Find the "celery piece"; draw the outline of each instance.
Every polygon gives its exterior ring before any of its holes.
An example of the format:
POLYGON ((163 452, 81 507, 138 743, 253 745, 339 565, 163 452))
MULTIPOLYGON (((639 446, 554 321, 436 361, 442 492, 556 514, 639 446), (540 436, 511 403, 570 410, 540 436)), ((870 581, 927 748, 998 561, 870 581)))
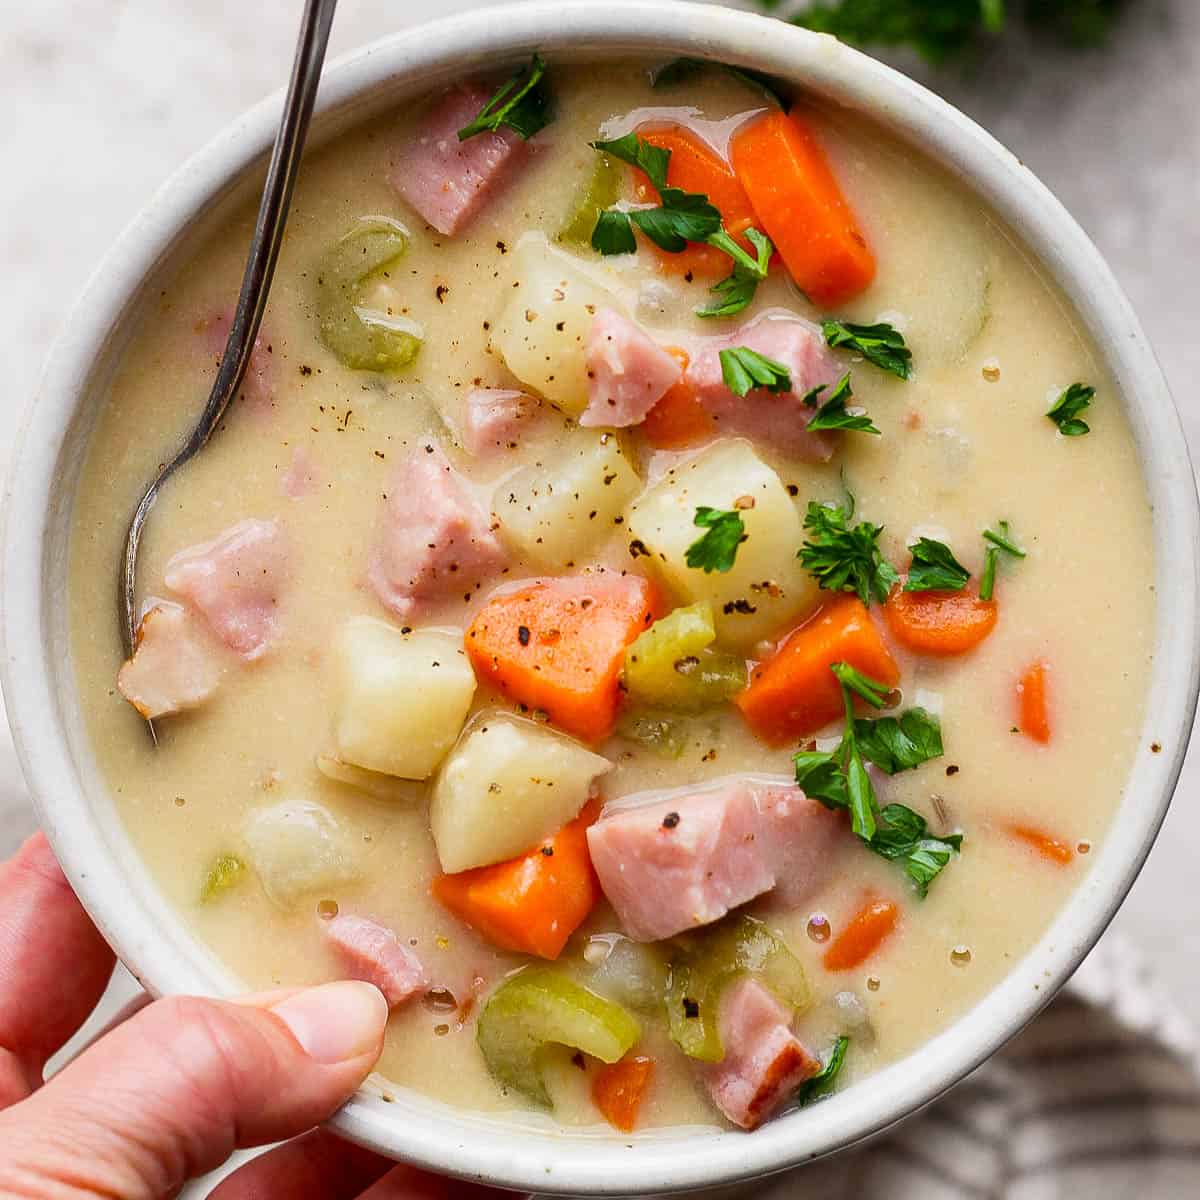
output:
POLYGON ((710 649, 715 637, 712 609, 707 601, 688 606, 676 609, 646 630, 627 648, 624 666, 624 685, 632 702, 684 712, 693 712, 719 705, 746 685, 745 660, 710 649))
POLYGON ((600 154, 596 158, 591 177, 576 193, 569 211, 570 215, 556 236, 557 242, 584 247, 590 246, 592 234, 601 212, 617 202, 620 190, 621 172, 617 162, 608 155, 600 154))
POLYGON ((244 862, 233 854, 222 854, 216 858, 207 871, 200 892, 201 903, 207 903, 239 882, 246 868, 244 862))
POLYGON ((562 1044, 611 1064, 619 1060, 640 1039, 640 1024, 626 1009, 571 981, 564 973, 534 967, 510 977, 493 992, 477 1020, 477 1042, 491 1074, 501 1086, 517 1092, 543 1107, 553 1107, 538 1061, 543 1048, 549 1044, 562 1044))
POLYGON ((725 1056, 719 1032, 719 1003, 725 990, 734 980, 748 975, 757 978, 781 1002, 797 1010, 808 1006, 810 995, 803 968, 781 938, 758 919, 742 916, 725 921, 702 934, 678 940, 678 949, 671 962, 671 971, 666 1000, 670 1036, 685 1054, 700 1061, 717 1062, 725 1056))
POLYGON ((406 317, 391 313, 371 295, 372 285, 383 285, 390 266, 408 250, 409 232, 400 222, 382 215, 359 218, 328 252, 317 269, 317 315, 321 340, 345 365, 353 369, 392 372, 412 363, 422 345, 420 325, 406 317))
POLYGON ((650 712, 626 712, 620 717, 616 731, 619 736, 643 746, 663 757, 675 759, 679 758, 688 744, 688 724, 673 715, 650 712))

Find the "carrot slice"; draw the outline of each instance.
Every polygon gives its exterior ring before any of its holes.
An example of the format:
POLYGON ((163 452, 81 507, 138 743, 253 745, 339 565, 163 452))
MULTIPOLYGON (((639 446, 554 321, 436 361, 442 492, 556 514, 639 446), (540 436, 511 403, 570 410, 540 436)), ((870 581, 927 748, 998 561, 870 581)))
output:
POLYGON ((1026 825, 1013 825, 1008 827, 1008 831, 1012 836, 1028 845, 1047 860, 1061 866, 1069 865, 1073 861, 1074 851, 1070 846, 1042 830, 1026 825))
POLYGON ((542 845, 513 860, 460 873, 439 875, 432 884, 432 894, 442 905, 499 948, 553 960, 558 957, 572 932, 584 921, 601 896, 587 846, 586 831, 600 813, 600 800, 592 799, 576 818, 542 845))
POLYGON ((995 600, 981 600, 977 594, 966 591, 936 591, 906 592, 896 587, 882 609, 892 635, 904 646, 919 653, 934 655, 955 655, 964 653, 976 647, 993 631, 998 618, 998 609, 995 600))
POLYGON ((1016 693, 1018 713, 1017 722, 1020 731, 1040 744, 1048 744, 1051 739, 1051 729, 1048 712, 1047 686, 1048 666, 1044 660, 1038 660, 1027 668, 1016 685, 1016 693))
POLYGON ((795 283, 818 305, 838 305, 866 289, 875 277, 876 262, 811 127, 797 115, 773 112, 747 123, 734 134, 730 148, 731 163, 763 230, 771 237, 795 283))
POLYGON ((753 668, 747 688, 733 698, 754 731, 768 742, 783 743, 815 732, 844 712, 840 687, 829 666, 841 660, 891 688, 899 681, 899 671, 872 617, 855 595, 845 595, 831 601, 785 639, 772 656, 753 668))
MULTIPOLYGON (((651 445, 660 449, 681 449, 715 437, 717 430, 716 422, 700 402, 691 386, 681 374, 680 381, 669 389, 647 414, 641 425, 642 432, 651 445)), ((681 364, 681 372, 686 371, 689 361, 687 353, 681 349, 670 346, 669 351, 681 364)))
POLYGON ((843 971, 857 967, 878 951, 882 944, 895 930, 899 917, 898 907, 891 901, 870 899, 833 940, 824 954, 823 963, 828 971, 843 971))
MULTIPOLYGON (((689 192, 703 193, 720 212, 726 229, 752 256, 756 251, 741 235, 755 222, 755 213, 745 192, 731 168, 698 136, 682 126, 672 125, 665 127, 638 129, 638 136, 647 143, 672 152, 667 172, 667 184, 689 192)), ((667 253, 651 243, 664 271, 682 275, 689 273, 701 278, 715 278, 729 274, 732 266, 730 257, 714 247, 693 243, 680 253, 667 253)), ((635 171, 634 196, 642 202, 657 202, 660 195, 643 172, 635 171)))
POLYGON ((601 1068, 594 1077, 591 1090, 593 1101, 610 1125, 626 1134, 636 1127, 638 1114, 655 1069, 656 1064, 654 1058, 644 1055, 628 1055, 618 1062, 601 1068))
POLYGON ((614 726, 619 696, 619 677, 626 647, 655 620, 657 596, 651 584, 641 576, 612 576, 558 578, 494 596, 483 606, 467 632, 465 645, 477 677, 494 685, 528 710, 544 712, 555 725, 591 743, 604 739, 614 726))

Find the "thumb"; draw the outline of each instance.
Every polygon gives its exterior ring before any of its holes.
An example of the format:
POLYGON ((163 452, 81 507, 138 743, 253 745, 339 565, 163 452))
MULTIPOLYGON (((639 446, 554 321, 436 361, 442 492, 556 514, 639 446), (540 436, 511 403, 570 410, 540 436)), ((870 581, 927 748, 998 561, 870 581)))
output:
POLYGON ((185 1181, 222 1163, 234 1149, 289 1138, 332 1114, 363 1080, 379 1056, 389 1009, 381 993, 369 984, 349 981, 227 1002, 184 997, 159 1000, 94 1045, 28 1100, 0 1113, 0 1195, 122 1196, 123 1200, 156 1200, 173 1194, 185 1181))

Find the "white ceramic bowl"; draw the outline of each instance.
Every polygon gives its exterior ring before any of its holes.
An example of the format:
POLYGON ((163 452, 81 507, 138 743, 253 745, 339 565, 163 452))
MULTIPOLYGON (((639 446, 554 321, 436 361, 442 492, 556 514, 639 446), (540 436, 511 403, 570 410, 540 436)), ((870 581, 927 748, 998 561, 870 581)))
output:
MULTIPOLYGON (((971 121, 913 82, 838 43, 768 19, 713 7, 666 3, 555 2, 481 11, 384 39, 330 66, 322 90, 312 137, 321 142, 355 121, 474 71, 516 63, 537 48, 555 62, 633 55, 711 57, 790 79, 830 103, 863 111, 975 189, 1024 240, 1074 303, 1123 394, 1154 506, 1156 551, 1161 584, 1157 591, 1157 648, 1141 747, 1115 823, 1077 890, 1041 940, 988 997, 914 1056, 812 1108, 783 1117, 749 1136, 739 1132, 661 1133, 635 1140, 512 1124, 451 1110, 404 1092, 387 1104, 368 1086, 333 1120, 338 1132, 387 1154, 445 1172, 524 1190, 612 1195, 674 1190, 731 1182, 798 1164, 878 1133, 930 1101, 990 1055, 1050 998, 1097 939, 1131 885, 1165 814, 1191 729, 1197 690, 1197 584, 1200 531, 1195 490, 1181 425, 1145 335, 1109 270, 1083 232, 1026 168, 971 121)), ((21 760, 43 822, 64 867, 102 931, 146 987, 154 993, 227 993, 237 984, 169 910, 131 848, 88 749, 72 675, 64 601, 69 523, 79 465, 104 388, 146 297, 226 211, 258 186, 280 107, 277 97, 245 115, 178 171, 127 230, 91 282, 54 351, 8 481, 4 557, 4 692, 21 760)))

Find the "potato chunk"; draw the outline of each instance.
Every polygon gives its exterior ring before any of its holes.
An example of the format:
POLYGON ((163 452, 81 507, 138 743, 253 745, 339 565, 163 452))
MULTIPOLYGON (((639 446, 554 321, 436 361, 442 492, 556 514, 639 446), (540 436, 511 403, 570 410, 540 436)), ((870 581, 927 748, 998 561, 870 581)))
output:
POLYGON ((641 480, 616 434, 580 432, 569 440, 564 451, 544 464, 527 466, 500 483, 493 497, 493 511, 504 536, 517 550, 545 568, 561 568, 579 561, 591 546, 612 533, 626 505, 641 489, 641 480))
POLYGON ((430 805, 431 828, 443 869, 450 874, 507 860, 526 851, 576 817, 588 799, 593 779, 611 769, 612 763, 569 738, 532 721, 493 712, 479 717, 444 763, 434 787, 430 805))
POLYGON ((358 616, 346 622, 337 635, 334 651, 337 675, 335 739, 340 759, 369 770, 410 779, 429 778, 459 735, 473 699, 476 682, 459 633, 432 629, 404 633, 384 621, 358 616))
POLYGON ((804 537, 799 514, 777 474, 755 454, 749 443, 739 439, 722 441, 669 472, 630 508, 627 523, 632 537, 639 539, 650 552, 648 559, 679 595, 689 602, 710 601, 719 643, 746 652, 760 639, 777 637, 818 600, 817 584, 795 559, 804 537), (685 565, 686 550, 705 532, 693 523, 698 506, 739 511, 746 533, 731 571, 709 573, 685 565))
POLYGON ((320 889, 333 888, 356 879, 358 872, 353 856, 355 841, 322 805, 306 800, 285 800, 272 806, 253 810, 246 819, 241 833, 246 855, 269 899, 281 908, 292 908, 304 895, 320 889))
POLYGON ((579 416, 588 404, 588 382, 585 361, 585 344, 595 313, 606 307, 621 310, 622 306, 599 272, 549 244, 543 236, 532 235, 522 239, 512 257, 512 285, 505 290, 506 302, 493 334, 493 344, 515 376, 571 416, 579 416))

